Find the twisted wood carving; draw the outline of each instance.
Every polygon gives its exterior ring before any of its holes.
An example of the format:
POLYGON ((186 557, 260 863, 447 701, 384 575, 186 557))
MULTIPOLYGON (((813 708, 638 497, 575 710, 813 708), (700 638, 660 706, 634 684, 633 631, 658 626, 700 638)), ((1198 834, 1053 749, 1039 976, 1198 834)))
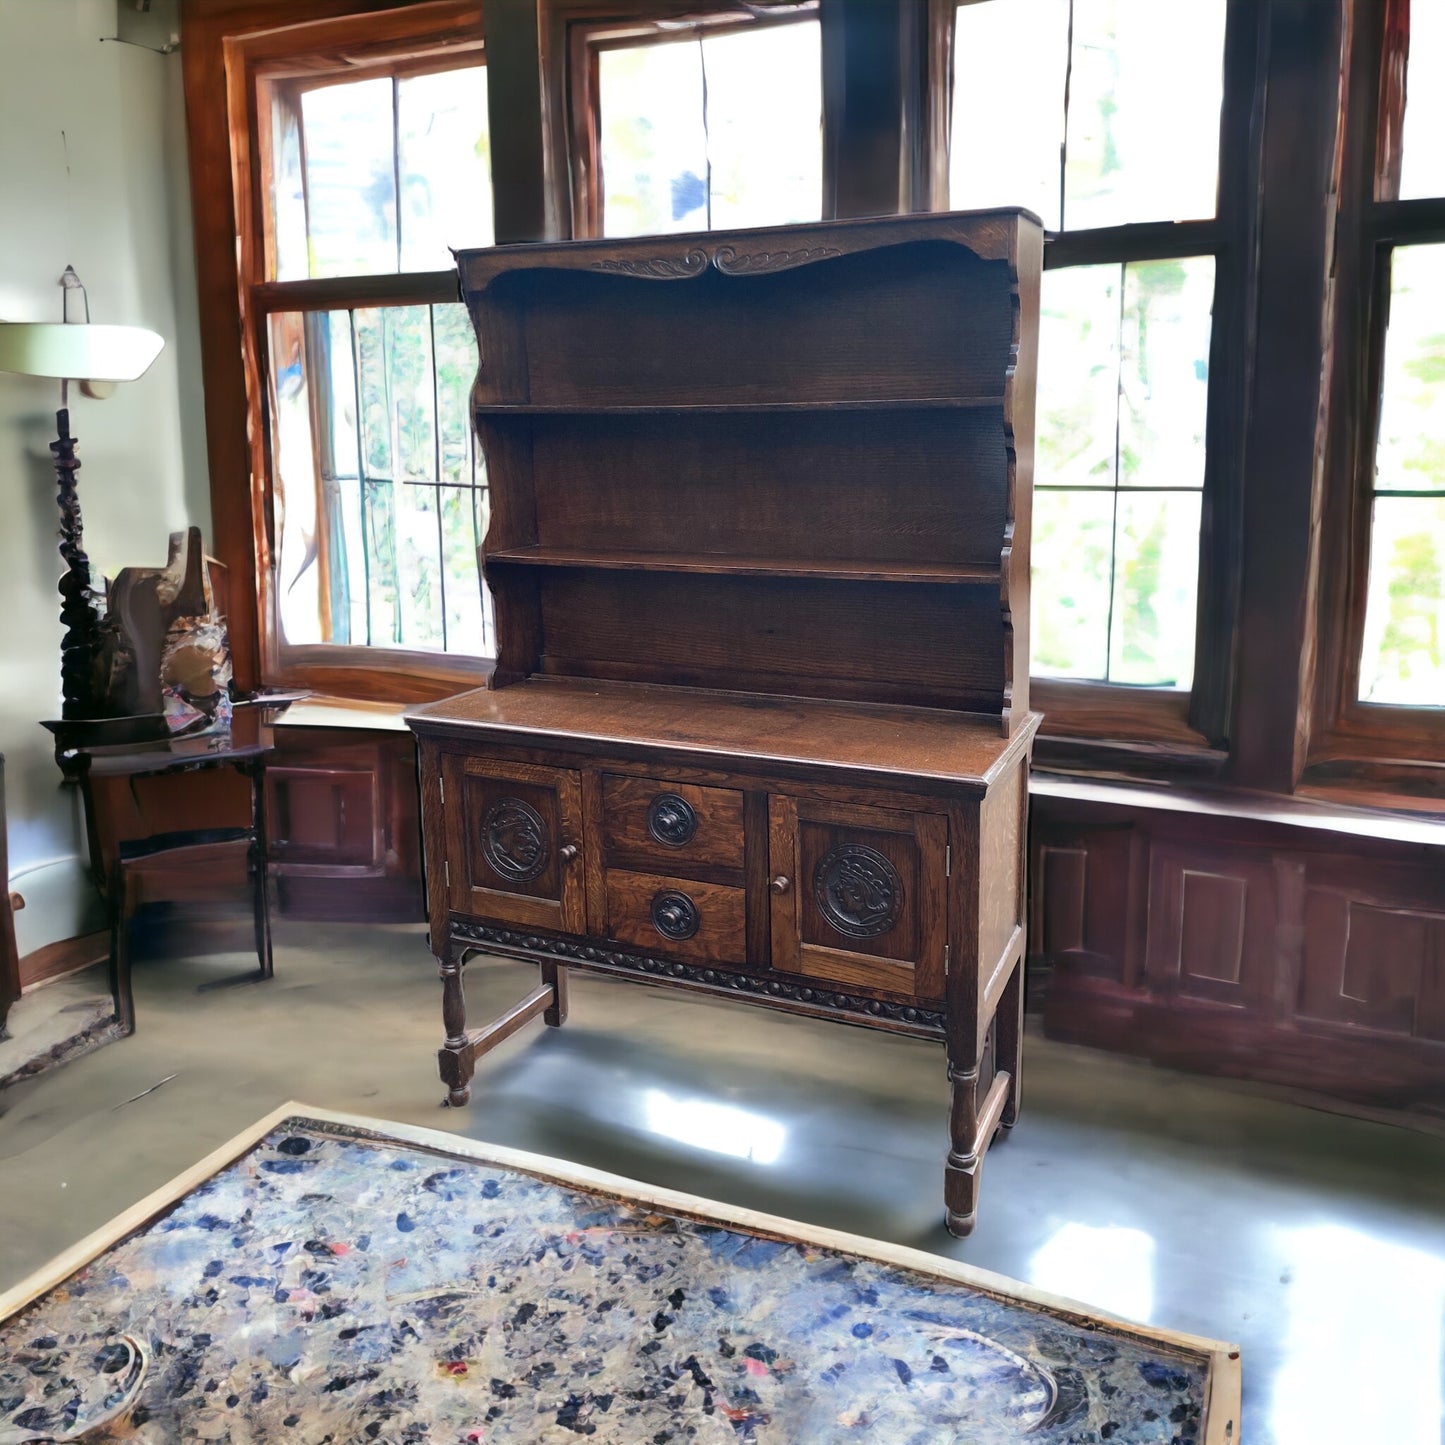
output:
POLYGON ((94 667, 98 638, 98 624, 92 600, 90 563, 82 544, 82 519, 75 478, 81 464, 75 454, 75 439, 70 435, 68 408, 57 412, 58 439, 49 445, 55 459, 58 504, 61 516, 59 552, 67 567, 58 587, 62 600, 60 619, 66 629, 61 644, 63 719, 86 718, 94 715, 94 667))

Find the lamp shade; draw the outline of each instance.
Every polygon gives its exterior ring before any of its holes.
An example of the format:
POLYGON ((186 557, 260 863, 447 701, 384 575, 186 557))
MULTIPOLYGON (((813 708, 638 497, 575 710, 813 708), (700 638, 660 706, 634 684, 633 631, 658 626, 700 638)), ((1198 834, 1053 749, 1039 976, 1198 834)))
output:
POLYGON ((76 380, 131 381, 143 375, 163 348, 163 337, 148 329, 130 326, 82 323, 0 323, 0 370, 31 376, 76 380))

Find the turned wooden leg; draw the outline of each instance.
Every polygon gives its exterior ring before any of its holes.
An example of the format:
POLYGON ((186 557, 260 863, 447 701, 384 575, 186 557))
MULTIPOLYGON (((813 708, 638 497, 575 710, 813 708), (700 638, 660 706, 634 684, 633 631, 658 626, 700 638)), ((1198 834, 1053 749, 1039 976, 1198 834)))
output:
POLYGON ((131 960, 129 946, 130 894, 123 866, 118 862, 112 871, 111 894, 111 946, 109 966, 111 992, 115 1002, 117 1018, 125 1035, 132 1035, 135 1031, 135 1014, 131 975, 131 960))
POLYGON ((569 1003, 569 980, 567 968, 554 961, 541 961, 540 966, 540 978, 542 983, 552 988, 554 1001, 543 1013, 544 1022, 550 1027, 559 1027, 567 1021, 569 1003))
POLYGON ((951 1088, 950 1133, 951 1144, 945 1168, 946 1225, 950 1233, 958 1237, 966 1237, 973 1229, 976 1219, 979 1186, 978 1175, 981 1159, 975 1148, 978 1129, 978 1090, 979 1074, 977 1061, 965 1069, 950 1060, 947 1072, 951 1088))
POLYGON ((448 940, 438 958, 443 991, 443 1017, 446 1039, 438 1055, 440 1077, 448 1087, 447 1103, 455 1108, 467 1105, 470 1097, 470 1082, 475 1068, 473 1052, 466 1035, 466 1008, 462 977, 464 951, 448 940))
POLYGON ((995 1020, 995 1071, 1007 1071, 1010 1077, 1008 1097, 1000 1117, 1000 1124, 1005 1130, 1011 1129, 1017 1120, 1021 1097, 1021 1062, 1024 1003, 1024 966, 1022 958, 1016 964, 1000 1000, 995 1020))
POLYGON ((265 789, 263 766, 258 764, 249 773, 252 786, 252 840, 247 854, 252 881, 255 943, 261 978, 268 979, 274 977, 273 947, 269 911, 269 889, 268 846, 264 803, 265 789))
POLYGON ((253 856, 250 862, 250 866, 253 895, 253 923, 254 945, 258 960, 259 973, 262 979, 274 978, 273 955, 269 911, 267 871, 263 863, 253 856))

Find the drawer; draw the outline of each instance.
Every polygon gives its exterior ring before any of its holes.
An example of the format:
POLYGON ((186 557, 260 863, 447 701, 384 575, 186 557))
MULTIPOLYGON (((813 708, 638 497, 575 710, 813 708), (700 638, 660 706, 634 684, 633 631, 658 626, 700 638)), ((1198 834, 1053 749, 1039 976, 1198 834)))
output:
POLYGON ((603 836, 608 863, 636 869, 741 885, 744 854, 743 835, 743 795, 739 790, 698 786, 659 779, 604 774, 602 781, 603 836))
POLYGON ((608 870, 606 877, 607 931, 610 938, 650 951, 740 966, 746 957, 744 890, 672 877, 608 870))

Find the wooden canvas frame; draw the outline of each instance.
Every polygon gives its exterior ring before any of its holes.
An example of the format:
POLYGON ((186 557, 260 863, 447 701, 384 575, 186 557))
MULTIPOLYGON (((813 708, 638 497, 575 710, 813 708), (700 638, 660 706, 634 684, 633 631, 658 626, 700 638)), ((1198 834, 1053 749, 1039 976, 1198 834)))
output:
POLYGON ((204 1183, 241 1159, 273 1131, 287 1122, 328 1126, 369 1140, 407 1145, 468 1162, 525 1172, 551 1183, 601 1194, 619 1201, 798 1244, 842 1252, 1057 1314, 1093 1329, 1101 1325, 1142 1345, 1181 1353, 1207 1369, 1202 1445, 1238 1445, 1241 1384, 1240 1352, 1236 1346, 1202 1337, 1135 1324, 996 1273, 928 1252, 792 1220, 648 1184, 562 1160, 431 1129, 317 1108, 293 1101, 281 1105, 61 1254, 0 1297, 0 1323, 6 1322, 105 1253, 158 1219, 204 1183))

